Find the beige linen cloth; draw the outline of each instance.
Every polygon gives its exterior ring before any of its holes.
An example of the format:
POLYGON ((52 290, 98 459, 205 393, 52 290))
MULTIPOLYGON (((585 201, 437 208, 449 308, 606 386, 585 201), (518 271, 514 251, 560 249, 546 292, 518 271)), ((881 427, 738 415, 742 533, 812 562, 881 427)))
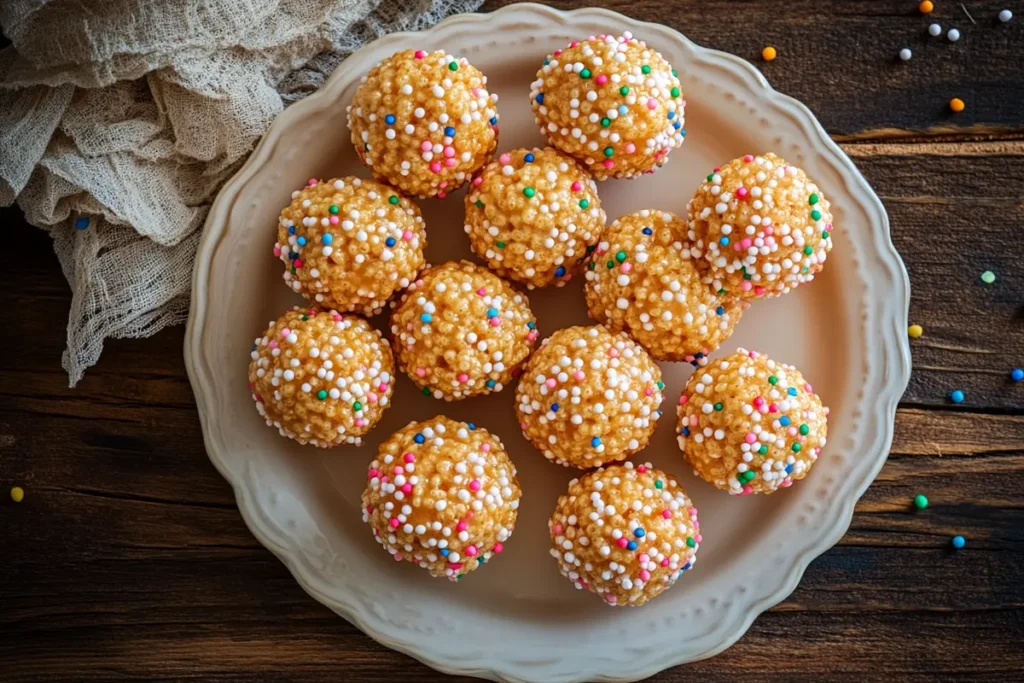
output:
POLYGON ((0 25, 12 44, 0 52, 0 205, 19 204, 30 223, 48 231, 73 294, 63 363, 73 387, 100 356, 105 338, 144 337, 187 319, 193 258, 207 211, 220 186, 240 167, 274 117, 291 103, 315 91, 342 60, 365 43, 388 32, 423 29, 450 14, 476 10, 481 0, 48 0, 3 0, 0 4, 0 25))

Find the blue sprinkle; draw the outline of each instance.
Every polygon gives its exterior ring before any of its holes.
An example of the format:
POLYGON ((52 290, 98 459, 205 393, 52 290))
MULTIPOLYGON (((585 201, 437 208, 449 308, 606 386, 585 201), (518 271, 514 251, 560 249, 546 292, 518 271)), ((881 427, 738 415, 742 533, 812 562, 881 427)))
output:
POLYGON ((530 320, 527 324, 527 327, 532 330, 533 329, 536 327, 535 322, 531 321, 530 320))
POLYGON ((490 389, 493 389, 496 385, 496 381, 492 379, 490 379, 486 381, 486 387, 490 389))
POLYGON ((648 228, 643 228, 642 233, 646 235, 651 235, 653 234, 653 230, 651 228, 647 227, 648 228))
POLYGON ((473 423, 467 423, 468 428, 472 431, 475 430, 476 430, 476 425, 473 423))
POLYGON ((694 358, 698 360, 703 358, 704 356, 705 355, 701 352, 697 352, 699 353, 694 354, 694 358))
POLYGON ((559 408, 560 408, 559 404, 555 403, 550 406, 552 412, 558 412, 559 408))
POLYGON ((730 241, 729 237, 725 236, 724 236, 719 239, 721 245, 725 246, 729 244, 731 242, 730 241))
POLYGON ((961 549, 965 546, 966 542, 963 536, 957 535, 952 538, 952 546, 957 549, 961 549))
POLYGON ((299 256, 298 252, 292 251, 289 254, 289 258, 292 260, 296 260, 299 256))
POLYGON ((959 404, 963 402, 965 398, 964 392, 960 390, 955 390, 951 392, 950 397, 951 401, 956 404, 959 404))
POLYGON ((689 562, 681 568, 681 571, 686 571, 690 569, 691 567, 691 563, 689 562))
POLYGON ((592 447, 597 447, 601 445, 601 439, 596 436, 591 439, 591 443, 592 447))
POLYGON ((425 437, 421 434, 416 434, 414 437, 414 442, 418 444, 423 444, 425 441, 425 437))
POLYGON ((299 236, 297 240, 297 244, 300 246, 305 246, 307 242, 306 238, 302 236, 299 236))
POLYGON ((638 546, 638 544, 634 541, 629 541, 627 545, 627 549, 630 550, 636 550, 638 546))
POLYGON ((670 120, 674 119, 675 116, 675 112, 673 111, 669 111, 667 115, 667 118, 670 120))
POLYGON ((445 135, 445 136, 454 138, 453 137, 456 135, 456 131, 454 127, 446 127, 444 131, 445 135))
POLYGON ((681 123, 677 121, 673 123, 673 128, 676 128, 674 129, 679 130, 681 127, 681 123))
POLYGON ((618 111, 619 115, 626 115, 628 112, 628 107, 624 104, 619 106, 618 111))
POLYGON ((535 159, 534 155, 531 153, 527 153, 524 157, 524 161, 528 163, 532 163, 535 159))
POLYGON ((789 464, 785 466, 785 471, 787 474, 791 474, 793 469, 793 464, 789 464))
POLYGON ((680 131, 679 131, 682 136, 685 137, 687 133, 685 127, 684 129, 680 129, 680 131))
POLYGON ((1024 381, 1024 369, 1016 368, 1011 371, 1010 375, 1013 382, 1018 382, 1024 381))
POLYGON ((796 396, 797 394, 797 390, 795 387, 791 387, 787 389, 787 393, 791 396, 796 396))
POLYGON ((493 318, 497 316, 498 316, 499 312, 498 310, 492 307, 487 309, 486 316, 488 318, 493 318))
POLYGON ((421 322, 426 323, 428 324, 432 322, 432 315, 428 313, 423 313, 420 317, 421 322))
MULTIPOLYGON (((538 104, 542 105, 544 102, 544 94, 542 93, 538 93, 535 99, 538 104)), ((547 60, 545 60, 545 64, 548 64, 547 60)))
POLYGON ((76 230, 83 230, 89 228, 90 220, 88 216, 82 216, 75 220, 74 226, 76 230))
POLYGON ((492 117, 489 121, 490 125, 496 125, 498 120, 497 117, 492 117))
POLYGON ((781 416, 779 419, 780 425, 786 427, 784 426, 789 426, 791 422, 790 418, 787 416, 781 416))
POLYGON ((682 430, 682 434, 685 436, 689 436, 690 434, 690 430, 688 426, 684 426, 682 430))
POLYGON ((546 58, 543 63, 543 65, 547 66, 550 62, 550 59, 548 59, 546 58))
POLYGON ((322 244, 327 245, 332 244, 333 240, 333 235, 329 233, 326 233, 321 236, 321 240, 322 244))
POLYGON ((446 557, 450 554, 450 550, 447 548, 441 548, 439 552, 442 557, 446 557))
POLYGON ((638 528, 634 530, 634 535, 638 538, 642 538, 644 537, 646 533, 644 529, 639 527, 638 528))
POLYGON ((396 242, 394 238, 392 237, 388 237, 385 241, 386 246, 388 247, 392 247, 394 246, 396 242))
POLYGON ((565 267, 560 266, 556 269, 555 274, 556 277, 561 277, 565 275, 566 271, 565 267))
POLYGON ((385 118, 385 122, 389 125, 391 125, 395 123, 395 116, 391 114, 387 114, 385 118))
POLYGON ((288 229, 288 233, 293 236, 296 232, 296 230, 294 226, 290 226, 288 229))
POLYGON ((724 307, 720 306, 716 308, 716 314, 720 316, 724 315, 725 309, 724 311, 724 307))

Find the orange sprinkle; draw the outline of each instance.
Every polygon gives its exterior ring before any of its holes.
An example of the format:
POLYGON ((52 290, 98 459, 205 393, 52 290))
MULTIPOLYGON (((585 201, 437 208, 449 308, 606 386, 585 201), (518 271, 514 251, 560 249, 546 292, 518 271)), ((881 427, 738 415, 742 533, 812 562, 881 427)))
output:
POLYGON ((765 61, 772 61, 777 57, 777 52, 775 48, 770 46, 768 46, 762 49, 762 56, 765 61))
POLYGON ((923 14, 927 14, 932 12, 934 8, 934 4, 929 0, 923 0, 919 5, 919 11, 923 14))
POLYGON ((954 112, 962 112, 965 108, 965 103, 959 98, 954 98, 950 100, 949 105, 950 109, 954 112))

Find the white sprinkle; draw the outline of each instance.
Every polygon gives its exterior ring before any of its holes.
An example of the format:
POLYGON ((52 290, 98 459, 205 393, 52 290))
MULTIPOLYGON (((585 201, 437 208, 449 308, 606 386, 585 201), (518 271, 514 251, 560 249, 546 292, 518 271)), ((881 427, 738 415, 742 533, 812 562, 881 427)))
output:
POLYGON ((958 29, 954 28, 947 31, 947 37, 949 41, 954 42, 959 40, 961 35, 958 29))
POLYGON ((1008 22, 1012 19, 1013 15, 1012 11, 1008 9, 1004 9, 999 12, 998 17, 1000 21, 1004 23, 1008 22))
POLYGON ((942 34, 942 29, 941 25, 937 23, 933 23, 928 27, 928 31, 931 36, 936 37, 942 34))
POLYGON ((904 61, 909 61, 912 56, 912 51, 908 48, 904 48, 900 50, 899 55, 900 59, 904 61))

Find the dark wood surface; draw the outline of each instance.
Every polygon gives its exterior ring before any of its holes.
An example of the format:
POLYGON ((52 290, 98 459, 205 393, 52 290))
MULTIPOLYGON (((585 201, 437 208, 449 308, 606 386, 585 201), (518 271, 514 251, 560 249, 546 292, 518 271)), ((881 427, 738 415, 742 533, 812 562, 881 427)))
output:
MULTIPOLYGON (((775 87, 804 101, 877 189, 890 214, 894 242, 907 264, 912 283, 911 321, 925 326, 925 336, 913 342, 914 374, 897 416, 895 441, 886 467, 858 505, 851 529, 836 547, 812 563, 795 593, 758 619, 739 643, 719 657, 661 673, 656 681, 909 681, 1024 681, 1024 383, 1011 384, 1009 370, 1024 365, 1024 7, 1014 0, 966 2, 978 25, 971 24, 956 3, 940 0, 931 18, 918 15, 915 0, 725 2, 725 0, 608 2, 622 13, 674 26, 701 44, 735 53, 758 63, 775 87), (929 19, 965 33, 956 45, 924 34, 929 19), (1011 24, 997 25, 994 16, 1004 5, 1018 11, 1011 24), (932 499, 925 512, 912 512, 909 501, 919 492, 932 499), (779 59, 767 65, 757 57, 767 43, 778 47, 779 59), (945 104, 954 95, 966 100, 967 110, 953 117, 945 104), (964 404, 953 407, 946 396, 954 387, 966 391, 964 404), (905 45, 915 50, 911 63, 899 64, 895 53, 905 45), (965 550, 948 549, 953 534, 967 537, 965 550), (979 282, 985 269, 999 275, 994 285, 979 282)), ((5 323, 0 364, 0 681, 184 680, 242 681, 437 680, 440 674, 377 644, 304 594, 280 563, 247 533, 228 487, 207 459, 182 356, 183 328, 169 329, 148 340, 109 341, 99 364, 71 391, 60 363, 70 295, 47 236, 28 225, 14 209, 1 212, 7 244, 0 276, 0 317, 5 323), (6 496, 9 486, 23 485, 27 499, 16 506, 6 496)))

